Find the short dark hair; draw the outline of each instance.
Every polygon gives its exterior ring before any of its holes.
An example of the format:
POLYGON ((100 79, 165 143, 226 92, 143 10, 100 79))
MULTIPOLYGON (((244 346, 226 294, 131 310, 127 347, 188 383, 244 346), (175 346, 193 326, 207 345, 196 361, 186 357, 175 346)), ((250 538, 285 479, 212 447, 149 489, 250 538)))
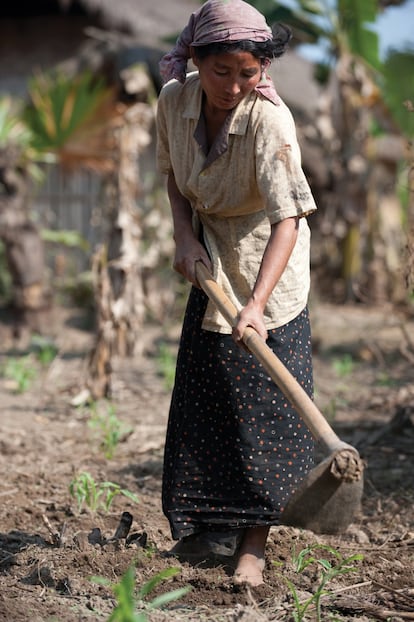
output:
POLYGON ((273 25, 272 32, 273 38, 263 42, 258 42, 250 40, 245 40, 226 42, 220 42, 208 44, 200 46, 193 46, 194 54, 200 61, 209 56, 223 53, 241 51, 249 52, 257 58, 262 59, 266 58, 271 59, 280 57, 285 53, 292 35, 290 28, 283 24, 277 24, 273 25))

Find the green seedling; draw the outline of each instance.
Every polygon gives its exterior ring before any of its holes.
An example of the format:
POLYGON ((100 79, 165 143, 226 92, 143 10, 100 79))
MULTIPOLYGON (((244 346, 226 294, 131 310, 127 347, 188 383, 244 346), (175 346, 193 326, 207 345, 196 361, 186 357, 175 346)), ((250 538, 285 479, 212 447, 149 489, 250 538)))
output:
POLYGON ((312 605, 316 609, 316 622, 322 622, 321 613, 321 600, 324 595, 330 595, 331 593, 326 587, 329 582, 337 576, 357 571, 357 568, 352 564, 363 559, 363 555, 357 554, 347 557, 343 557, 342 554, 329 545, 316 544, 307 547, 301 550, 298 555, 294 552, 292 558, 295 572, 299 574, 303 572, 309 565, 316 565, 320 567, 321 571, 317 588, 313 595, 302 602, 299 597, 294 583, 282 575, 280 575, 286 583, 292 595, 295 609, 293 616, 295 622, 302 622, 305 618, 307 612, 312 605), (314 551, 321 550, 327 552, 334 561, 324 558, 318 558, 314 556, 314 551))
POLYGON ((15 393, 23 393, 29 389, 33 380, 36 376, 36 370, 33 365, 33 361, 30 355, 24 357, 18 358, 13 357, 8 359, 3 368, 3 376, 13 382, 15 393))
POLYGON ((116 415, 114 406, 108 402, 106 412, 98 412, 98 406, 94 402, 91 407, 92 413, 87 425, 92 429, 99 438, 100 448, 103 452, 106 458, 111 459, 114 455, 116 449, 121 439, 133 429, 129 426, 125 425, 116 415))
POLYGON ((136 575, 135 568, 132 564, 124 574, 118 584, 111 584, 109 580, 103 577, 91 577, 94 582, 111 588, 115 595, 117 603, 107 622, 148 622, 148 616, 145 610, 140 612, 137 610, 143 606, 147 610, 159 609, 167 604, 180 598, 186 594, 191 588, 190 587, 177 589, 161 595, 146 603, 145 600, 148 596, 156 587, 159 583, 176 575, 180 570, 175 567, 170 567, 158 573, 147 582, 136 592, 135 587, 136 575))
POLYGON ((46 366, 50 365, 55 358, 58 352, 58 348, 51 340, 40 335, 34 335, 31 340, 30 349, 34 354, 42 366, 46 366))
POLYGON ((97 484, 89 472, 81 472, 70 482, 69 489, 70 494, 77 502, 79 513, 86 505, 93 514, 101 509, 106 512, 108 512, 113 501, 114 497, 121 494, 135 503, 139 502, 137 496, 128 490, 122 488, 117 484, 108 481, 97 484))
POLYGON ((355 362, 350 354, 345 354, 342 358, 338 359, 334 359, 333 364, 335 371, 339 377, 345 377, 349 375, 353 372, 355 366, 355 362))
POLYGON ((160 375, 163 377, 166 389, 171 390, 174 384, 175 376, 176 357, 168 346, 162 341, 158 349, 157 358, 157 365, 160 375))

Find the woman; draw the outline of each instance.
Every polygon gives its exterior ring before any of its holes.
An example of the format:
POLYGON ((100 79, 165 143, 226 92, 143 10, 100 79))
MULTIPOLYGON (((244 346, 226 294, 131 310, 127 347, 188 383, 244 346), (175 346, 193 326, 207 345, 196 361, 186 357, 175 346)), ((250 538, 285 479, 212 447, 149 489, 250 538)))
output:
POLYGON ((237 531, 242 536, 234 580, 259 586, 263 581, 265 546, 270 526, 279 524, 284 505, 312 464, 313 443, 308 429, 259 364, 242 346, 242 335, 247 326, 255 327, 311 396, 313 390, 310 333, 307 305, 309 286, 309 230, 305 216, 317 209, 301 167, 293 117, 280 99, 266 70, 272 59, 284 54, 291 32, 281 25, 272 33, 261 13, 241 0, 209 0, 192 14, 174 49, 161 60, 160 69, 166 82, 159 96, 157 119, 157 156, 159 169, 168 176, 167 188, 172 211, 176 249, 173 268, 193 284, 184 321, 170 411, 164 460, 163 509, 171 525, 173 539, 181 542, 196 547, 202 533, 237 531), (240 310, 237 324, 232 330, 198 286, 195 273, 195 262, 200 259, 210 270, 227 295, 240 310), (190 56, 198 71, 185 74, 190 56))

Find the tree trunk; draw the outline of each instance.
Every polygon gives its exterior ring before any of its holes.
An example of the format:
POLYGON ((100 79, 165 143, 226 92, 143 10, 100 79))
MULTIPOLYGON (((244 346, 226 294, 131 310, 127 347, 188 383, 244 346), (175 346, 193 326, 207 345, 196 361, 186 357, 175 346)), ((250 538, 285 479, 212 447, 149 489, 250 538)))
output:
POLYGON ((95 260, 95 267, 98 326, 96 342, 90 358, 88 388, 94 399, 110 396, 111 359, 114 355, 133 356, 142 350, 141 332, 145 313, 141 263, 141 231, 140 212, 137 202, 141 189, 139 181, 139 154, 150 142, 149 128, 153 120, 153 112, 149 104, 137 103, 126 110, 121 121, 113 130, 116 158, 114 170, 105 180, 105 209, 108 227, 106 244, 99 250, 95 260))
POLYGON ((0 151, 0 186, 2 190, 0 197, 0 238, 5 247, 5 255, 12 282, 12 306, 15 312, 15 332, 18 337, 23 326, 27 326, 32 330, 41 331, 45 312, 50 307, 51 298, 45 282, 45 260, 44 245, 38 229, 28 216, 29 181, 24 170, 18 166, 19 153, 17 149, 6 147, 0 151))
POLYGON ((344 300, 351 300, 356 298, 372 302, 401 301, 402 290, 401 267, 401 258, 404 245, 404 238, 401 207, 396 190, 397 162, 405 156, 391 119, 383 109, 377 87, 371 79, 363 64, 359 62, 350 54, 343 52, 336 67, 336 96, 333 106, 333 123, 336 133, 331 159, 337 164, 332 167, 334 198, 336 204, 337 228, 341 233, 344 252, 342 256, 342 276, 344 283, 344 300), (385 131, 388 147, 385 154, 380 153, 380 145, 374 146, 374 152, 369 152, 374 143, 370 129, 373 119, 377 120, 385 131))

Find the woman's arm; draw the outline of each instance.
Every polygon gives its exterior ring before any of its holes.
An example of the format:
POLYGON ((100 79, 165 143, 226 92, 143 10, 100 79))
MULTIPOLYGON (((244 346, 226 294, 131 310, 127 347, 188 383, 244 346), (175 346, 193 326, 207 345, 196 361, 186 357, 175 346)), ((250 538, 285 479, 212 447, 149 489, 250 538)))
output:
POLYGON ((246 305, 239 314, 239 320, 233 331, 233 338, 240 344, 246 326, 251 326, 261 335, 263 339, 267 339, 267 332, 264 321, 263 313, 269 297, 285 269, 296 242, 298 231, 299 217, 291 217, 271 225, 271 233, 266 247, 253 291, 246 305))
POLYGON ((206 266, 211 270, 211 263, 208 255, 204 247, 197 239, 194 233, 192 225, 192 209, 188 200, 180 193, 175 180, 174 173, 169 173, 167 184, 167 189, 172 212, 174 234, 174 238, 176 246, 175 256, 173 262, 173 267, 177 272, 181 274, 194 285, 198 286, 195 274, 195 262, 201 259, 206 266))

